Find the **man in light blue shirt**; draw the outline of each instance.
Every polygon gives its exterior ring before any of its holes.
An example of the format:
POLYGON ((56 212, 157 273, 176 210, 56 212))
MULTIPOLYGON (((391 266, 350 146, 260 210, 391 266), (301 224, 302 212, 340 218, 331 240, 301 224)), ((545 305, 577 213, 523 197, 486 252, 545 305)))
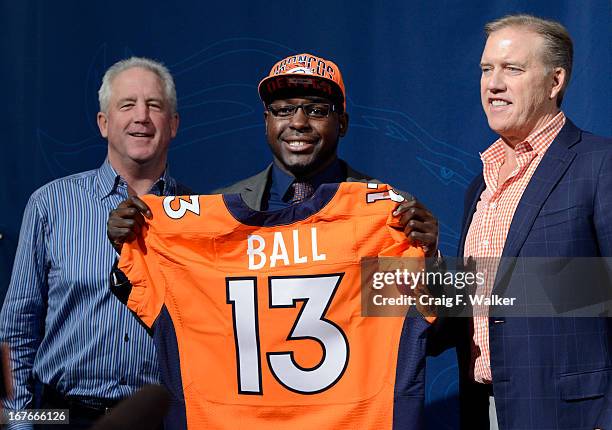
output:
POLYGON ((154 194, 163 195, 190 194, 189 190, 177 183, 169 174, 166 164, 169 143, 175 137, 179 122, 176 106, 176 93, 172 76, 162 64, 148 59, 133 57, 115 64, 106 71, 99 92, 100 111, 97 120, 101 135, 108 140, 108 156, 100 168, 59 179, 45 185, 33 193, 25 210, 11 282, 0 316, 0 339, 10 346, 13 378, 13 397, 4 403, 5 409, 17 411, 29 408, 70 408, 70 425, 61 428, 87 428, 110 408, 145 384, 158 382, 159 372, 152 338, 129 312, 110 292, 108 286, 108 271, 117 256, 106 238, 106 221, 109 212, 130 195, 154 194), (42 395, 35 396, 36 385, 42 386, 42 395))

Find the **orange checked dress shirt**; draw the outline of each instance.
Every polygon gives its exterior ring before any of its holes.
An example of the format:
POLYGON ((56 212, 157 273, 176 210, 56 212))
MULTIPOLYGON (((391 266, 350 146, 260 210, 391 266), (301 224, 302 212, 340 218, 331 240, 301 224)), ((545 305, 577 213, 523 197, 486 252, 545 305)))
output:
MULTIPOLYGON (((565 115, 560 112, 543 127, 535 131, 515 147, 517 162, 517 166, 502 184, 498 184, 499 173, 505 159, 504 144, 501 138, 494 142, 481 156, 483 164, 483 174, 486 187, 479 199, 466 239, 464 257, 472 256, 476 261, 476 271, 486 273, 485 283, 476 289, 476 294, 490 296, 493 287, 498 264, 503 251, 509 229, 517 206, 532 176, 546 151, 565 123, 565 115)), ((474 328, 472 357, 474 381, 481 383, 492 383, 489 346, 488 315, 474 315, 474 328)))

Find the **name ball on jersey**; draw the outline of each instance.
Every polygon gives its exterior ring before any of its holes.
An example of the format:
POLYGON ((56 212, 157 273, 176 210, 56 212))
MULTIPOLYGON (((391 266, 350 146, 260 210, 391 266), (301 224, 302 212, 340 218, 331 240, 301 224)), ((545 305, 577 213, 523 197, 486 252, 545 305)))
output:
POLYGON ((285 233, 278 231, 273 233, 271 239, 268 235, 267 243, 263 235, 253 234, 249 235, 247 241, 248 245, 247 250, 249 265, 249 270, 257 270, 262 268, 268 263, 270 268, 274 268, 280 260, 284 265, 297 264, 305 264, 311 262, 326 261, 326 253, 320 253, 318 249, 317 228, 313 226, 310 230, 309 246, 307 248, 311 251, 307 254, 301 254, 300 247, 300 235, 302 235, 302 244, 307 241, 297 228, 285 233))

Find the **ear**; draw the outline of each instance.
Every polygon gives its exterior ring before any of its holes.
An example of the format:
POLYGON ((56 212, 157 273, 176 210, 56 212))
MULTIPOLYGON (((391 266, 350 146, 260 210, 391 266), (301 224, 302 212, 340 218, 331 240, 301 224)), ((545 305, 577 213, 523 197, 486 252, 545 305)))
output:
POLYGON ((549 96, 551 100, 556 98, 561 90, 564 86, 566 81, 566 70, 560 67, 558 67, 553 69, 552 74, 552 85, 549 96))
POLYGON ((339 126, 339 136, 343 138, 346 134, 348 130, 349 122, 349 117, 347 113, 343 113, 338 116, 339 126))
POLYGON ((108 119, 107 114, 106 114, 102 112, 98 112, 97 117, 97 124, 99 128, 100 133, 103 138, 107 138, 108 136, 108 119))
POLYGON ((171 119, 171 125, 170 123, 171 129, 171 137, 173 140, 176 136, 180 122, 178 113, 174 113, 171 119))
POLYGON ((268 119, 270 114, 268 110, 266 108, 263 113, 264 119, 265 131, 266 137, 268 134, 268 119))

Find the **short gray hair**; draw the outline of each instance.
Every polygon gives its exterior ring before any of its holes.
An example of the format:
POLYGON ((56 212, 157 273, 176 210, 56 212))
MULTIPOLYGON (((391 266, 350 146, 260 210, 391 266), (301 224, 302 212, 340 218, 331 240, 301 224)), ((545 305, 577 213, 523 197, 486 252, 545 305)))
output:
POLYGON ((131 57, 120 61, 112 65, 104 74, 101 85, 98 92, 99 106, 101 112, 108 113, 108 111, 111 95, 111 85, 116 76, 124 71, 133 68, 142 68, 150 71, 156 74, 162 82, 166 98, 169 103, 171 109, 171 113, 176 113, 177 107, 177 101, 176 90, 173 78, 168 69, 160 62, 148 58, 140 57, 131 57))
POLYGON ((552 69, 558 67, 563 68, 566 73, 566 78, 564 84, 559 93, 557 99, 557 106, 560 106, 571 76, 573 59, 573 43, 568 31, 563 25, 556 21, 544 19, 530 15, 524 14, 518 14, 516 15, 509 15, 486 24, 484 28, 487 39, 494 32, 509 27, 523 27, 541 36, 544 39, 542 60, 546 66, 552 69))

